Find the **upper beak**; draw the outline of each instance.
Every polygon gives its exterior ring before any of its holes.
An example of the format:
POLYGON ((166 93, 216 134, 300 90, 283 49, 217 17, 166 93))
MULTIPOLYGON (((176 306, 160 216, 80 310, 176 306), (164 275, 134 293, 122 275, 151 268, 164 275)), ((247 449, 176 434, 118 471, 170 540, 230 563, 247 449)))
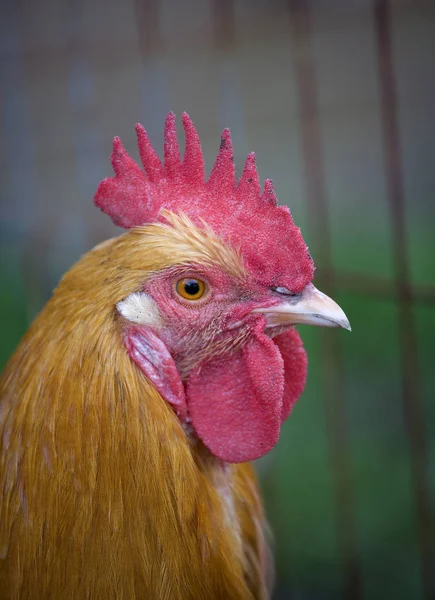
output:
POLYGON ((329 327, 341 327, 350 331, 352 330, 348 319, 343 311, 337 303, 317 289, 314 285, 310 283, 304 289, 300 295, 296 296, 290 296, 285 300, 278 304, 268 307, 255 309, 251 312, 260 313, 264 313, 267 321, 266 326, 271 327, 283 325, 306 324, 329 327))

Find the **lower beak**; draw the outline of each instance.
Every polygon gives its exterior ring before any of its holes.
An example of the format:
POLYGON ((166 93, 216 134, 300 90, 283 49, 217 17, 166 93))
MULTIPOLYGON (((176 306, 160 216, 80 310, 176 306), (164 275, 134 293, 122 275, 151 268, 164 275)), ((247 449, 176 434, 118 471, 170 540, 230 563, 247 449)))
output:
POLYGON ((314 285, 310 283, 304 289, 300 295, 296 296, 290 296, 285 300, 278 304, 265 308, 254 309, 252 312, 266 314, 266 327, 273 327, 298 324, 308 324, 327 327, 341 327, 347 330, 351 331, 351 327, 348 319, 343 311, 337 303, 317 289, 314 285))

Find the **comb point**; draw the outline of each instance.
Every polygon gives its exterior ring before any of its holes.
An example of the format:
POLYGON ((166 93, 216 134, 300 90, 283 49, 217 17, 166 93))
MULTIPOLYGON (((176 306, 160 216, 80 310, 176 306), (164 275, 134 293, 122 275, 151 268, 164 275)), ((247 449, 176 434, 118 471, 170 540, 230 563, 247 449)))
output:
POLYGON ((237 193, 238 197, 244 196, 253 197, 258 197, 260 194, 260 186, 259 177, 256 165, 256 157, 254 152, 250 152, 247 156, 241 178, 237 187, 237 193))
POLYGON ((151 182, 156 182, 163 176, 164 172, 163 166, 155 150, 152 145, 147 133, 144 127, 140 123, 136 123, 135 128, 137 139, 140 158, 143 166, 151 182))
POLYGON ((273 181, 270 179, 265 179, 264 184, 263 191, 261 197, 264 201, 268 202, 272 205, 277 207, 278 202, 274 188, 273 181))
POLYGON ((225 128, 222 133, 218 155, 217 156, 207 184, 212 190, 220 189, 223 193, 232 194, 236 186, 234 159, 231 135, 229 128, 225 128))
POLYGON ((185 150, 182 168, 186 180, 195 185, 199 186, 204 184, 205 178, 205 172, 203 155, 200 140, 197 132, 192 120, 186 112, 183 112, 182 117, 182 122, 185 134, 185 150))
POLYGON ((111 157, 111 163, 116 176, 122 176, 131 170, 140 172, 139 168, 133 159, 129 156, 124 147, 119 137, 115 136, 113 139, 113 147, 111 157))
POLYGON ((176 131, 175 115, 174 112, 170 111, 167 116, 165 121, 164 138, 164 167, 166 172, 171 178, 178 179, 181 174, 181 163, 178 143, 176 131))

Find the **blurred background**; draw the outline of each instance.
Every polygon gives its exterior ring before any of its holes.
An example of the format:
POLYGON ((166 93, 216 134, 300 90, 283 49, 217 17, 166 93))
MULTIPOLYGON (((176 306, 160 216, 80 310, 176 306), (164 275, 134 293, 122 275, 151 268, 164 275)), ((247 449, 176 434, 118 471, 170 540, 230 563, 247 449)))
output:
POLYGON ((239 173, 248 152, 255 149, 261 178, 272 177, 281 203, 288 203, 317 263, 316 285, 339 301, 352 322, 353 332, 300 328, 311 360, 306 391, 283 429, 280 443, 258 466, 274 538, 277 573, 276 599, 435 599, 435 394, 433 386, 435 335, 435 2, 420 0, 322 0, 315 1, 255 0, 17 0, 0 4, 0 188, 1 192, 0 361, 2 367, 64 271, 94 244, 118 232, 91 201, 100 179, 111 174, 110 159, 112 135, 120 135, 129 152, 137 158, 134 123, 143 122, 156 148, 162 153, 164 117, 169 110, 190 112, 201 137, 208 171, 213 163, 223 126, 231 127, 239 173))

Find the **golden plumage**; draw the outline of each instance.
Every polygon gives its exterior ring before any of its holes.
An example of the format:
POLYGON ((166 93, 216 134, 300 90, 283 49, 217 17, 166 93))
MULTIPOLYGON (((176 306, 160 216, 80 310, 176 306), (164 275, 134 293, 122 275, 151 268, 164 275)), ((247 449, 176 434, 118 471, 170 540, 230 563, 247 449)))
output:
POLYGON ((250 464, 227 465, 213 457, 203 445, 187 436, 176 415, 130 359, 124 347, 115 303, 140 288, 149 274, 175 263, 224 260, 226 269, 243 270, 236 252, 218 242, 214 237, 195 229, 184 217, 171 217, 171 226, 158 224, 136 229, 94 248, 65 275, 53 296, 32 325, 5 369, 0 386, 0 600, 61 600, 223 599, 266 599, 267 549, 264 538, 264 519, 255 477, 250 464))

